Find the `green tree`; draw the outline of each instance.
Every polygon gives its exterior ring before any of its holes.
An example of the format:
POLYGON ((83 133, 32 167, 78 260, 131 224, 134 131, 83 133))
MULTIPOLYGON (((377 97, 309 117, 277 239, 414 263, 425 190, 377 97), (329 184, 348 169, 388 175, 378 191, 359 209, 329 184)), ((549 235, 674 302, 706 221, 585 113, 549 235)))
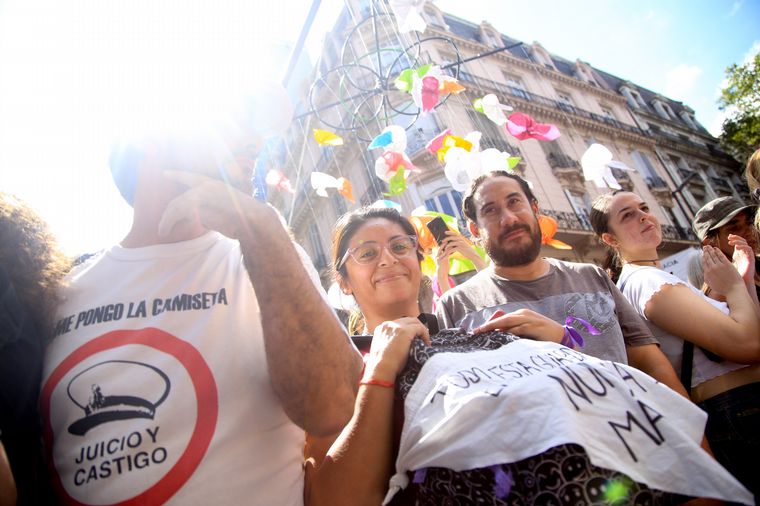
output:
POLYGON ((748 158, 755 150, 760 149, 760 51, 752 60, 744 65, 732 64, 726 71, 727 84, 721 91, 721 95, 718 101, 719 109, 728 111, 729 115, 723 123, 720 139, 722 146, 744 164, 748 158))

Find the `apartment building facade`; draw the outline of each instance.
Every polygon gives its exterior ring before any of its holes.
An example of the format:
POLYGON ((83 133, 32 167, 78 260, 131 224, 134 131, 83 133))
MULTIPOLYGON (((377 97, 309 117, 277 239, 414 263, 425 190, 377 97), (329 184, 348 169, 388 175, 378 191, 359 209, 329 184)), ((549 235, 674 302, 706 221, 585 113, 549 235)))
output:
POLYGON ((703 203, 721 195, 747 196, 739 164, 717 147, 717 141, 696 121, 689 107, 598 69, 580 60, 570 61, 548 52, 539 42, 527 43, 509 38, 485 22, 477 24, 448 15, 429 2, 423 10, 428 26, 420 41, 412 35, 399 35, 392 16, 377 12, 364 1, 356 1, 341 17, 326 44, 309 93, 305 89, 299 115, 275 160, 297 188, 295 195, 270 191, 269 200, 284 213, 298 241, 308 250, 319 270, 328 267, 331 229, 337 218, 347 210, 382 199, 388 185, 375 176, 374 162, 379 153, 366 150, 370 139, 390 123, 407 127, 409 157, 421 171, 410 176, 407 191, 390 199, 400 204, 406 213, 422 206, 459 217, 464 232, 460 192, 455 191, 443 173, 443 165, 423 148, 430 139, 448 127, 460 136, 475 130, 482 132, 481 149, 494 147, 523 159, 515 169, 531 182, 542 213, 556 219, 560 229, 555 237, 573 246, 572 251, 543 247, 542 255, 568 260, 600 263, 605 253, 590 228, 589 207, 595 196, 610 191, 584 179, 580 159, 590 144, 601 143, 633 171, 613 170, 619 185, 644 197, 662 223, 664 239, 661 256, 668 256, 696 243, 689 226, 693 214, 703 203), (405 66, 433 62, 458 79, 467 91, 451 96, 431 114, 407 114, 408 99, 391 87, 392 80, 405 66), (518 140, 472 108, 472 101, 489 93, 539 122, 556 124, 562 134, 556 141, 518 140), (312 170, 350 179, 357 201, 354 205, 335 192, 328 198, 316 196, 308 180, 312 170), (312 127, 332 130, 345 138, 344 146, 319 147, 311 134, 312 127))

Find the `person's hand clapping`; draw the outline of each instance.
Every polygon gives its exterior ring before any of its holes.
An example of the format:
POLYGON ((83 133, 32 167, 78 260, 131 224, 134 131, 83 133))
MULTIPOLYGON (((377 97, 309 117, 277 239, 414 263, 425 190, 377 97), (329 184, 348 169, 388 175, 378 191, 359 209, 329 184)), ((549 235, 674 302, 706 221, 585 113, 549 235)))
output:
MULTIPOLYGON (((739 272, 732 262, 727 259, 720 249, 708 245, 703 247, 702 260, 704 275, 704 280, 707 285, 718 294, 725 295, 730 291, 732 287, 738 284, 744 285, 742 278, 739 272)), ((742 256, 740 253, 737 258, 742 256)))
POLYGON ((732 262, 745 283, 754 283, 755 267, 755 254, 752 248, 744 238, 738 235, 728 234, 728 243, 735 248, 732 257, 732 262))
POLYGON ((364 380, 394 381, 405 365, 408 357, 411 344, 416 337, 420 337, 429 346, 430 340, 428 329, 417 318, 409 317, 404 317, 396 320, 383 322, 375 328, 370 351, 365 360, 364 380))

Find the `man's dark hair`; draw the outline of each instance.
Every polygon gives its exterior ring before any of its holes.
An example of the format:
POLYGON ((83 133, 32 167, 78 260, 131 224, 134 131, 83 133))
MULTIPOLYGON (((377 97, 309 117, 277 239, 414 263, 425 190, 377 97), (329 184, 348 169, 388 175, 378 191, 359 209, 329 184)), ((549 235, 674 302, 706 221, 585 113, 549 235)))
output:
POLYGON ((462 208, 464 214, 467 219, 473 223, 477 223, 477 210, 474 203, 474 195, 482 183, 489 179, 497 177, 506 177, 514 180, 518 182, 523 192, 531 204, 538 202, 531 189, 527 181, 518 175, 502 170, 494 170, 473 180, 467 192, 463 201, 462 208))

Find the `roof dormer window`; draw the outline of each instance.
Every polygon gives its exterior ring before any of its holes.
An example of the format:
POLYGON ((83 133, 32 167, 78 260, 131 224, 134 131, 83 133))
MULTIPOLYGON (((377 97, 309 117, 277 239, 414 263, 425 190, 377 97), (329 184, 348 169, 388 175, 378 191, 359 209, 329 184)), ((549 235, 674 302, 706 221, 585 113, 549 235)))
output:
POLYGON ((548 68, 554 70, 556 70, 552 59, 548 52, 538 43, 534 43, 531 47, 530 52, 531 55, 535 61, 535 62, 548 68))

